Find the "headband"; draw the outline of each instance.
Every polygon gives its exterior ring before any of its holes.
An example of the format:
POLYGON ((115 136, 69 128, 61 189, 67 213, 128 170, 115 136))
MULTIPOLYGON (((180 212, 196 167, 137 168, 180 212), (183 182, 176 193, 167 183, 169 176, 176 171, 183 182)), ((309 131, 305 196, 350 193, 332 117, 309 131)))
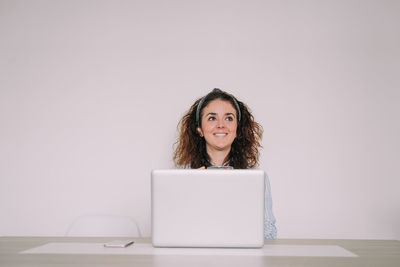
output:
POLYGON ((200 119, 200 113, 202 106, 209 95, 213 93, 223 93, 231 97, 233 101, 233 103, 235 107, 237 112, 238 122, 240 122, 241 118, 241 112, 238 104, 235 98, 231 95, 217 88, 214 88, 213 90, 201 99, 197 107, 196 112, 196 121, 199 125, 200 119))

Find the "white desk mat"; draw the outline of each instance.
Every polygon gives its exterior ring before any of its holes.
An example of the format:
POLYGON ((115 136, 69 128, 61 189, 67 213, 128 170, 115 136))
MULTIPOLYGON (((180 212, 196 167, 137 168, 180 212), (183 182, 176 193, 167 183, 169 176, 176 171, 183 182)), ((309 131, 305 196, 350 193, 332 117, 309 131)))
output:
POLYGON ((242 256, 286 256, 309 257, 358 257, 357 255, 339 246, 331 245, 264 245, 264 247, 259 249, 216 248, 154 248, 150 243, 137 243, 125 248, 105 248, 103 243, 47 243, 47 244, 20 252, 20 254, 89 254, 122 255, 203 255, 242 256))

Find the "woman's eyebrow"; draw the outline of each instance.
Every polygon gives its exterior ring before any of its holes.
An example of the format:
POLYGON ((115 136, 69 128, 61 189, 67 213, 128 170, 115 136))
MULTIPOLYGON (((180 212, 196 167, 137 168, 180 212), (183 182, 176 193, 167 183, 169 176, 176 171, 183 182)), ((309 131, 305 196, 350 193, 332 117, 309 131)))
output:
MULTIPOLYGON (((208 113, 204 116, 210 116, 210 115, 214 116, 218 114, 214 112, 209 112, 211 113, 208 113)), ((227 116, 231 115, 235 117, 235 114, 233 113, 228 112, 230 113, 225 113, 225 116, 227 116)))

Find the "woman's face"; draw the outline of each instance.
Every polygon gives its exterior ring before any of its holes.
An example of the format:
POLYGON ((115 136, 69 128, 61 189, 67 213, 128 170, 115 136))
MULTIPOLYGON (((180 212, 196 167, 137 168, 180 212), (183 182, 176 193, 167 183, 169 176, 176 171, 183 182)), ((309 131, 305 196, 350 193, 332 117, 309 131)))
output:
POLYGON ((207 150, 211 149, 218 150, 230 150, 231 145, 236 137, 237 123, 237 117, 236 110, 229 101, 219 99, 215 99, 209 103, 202 111, 201 122, 201 127, 197 127, 197 131, 199 132, 200 136, 204 136, 206 143, 207 150))

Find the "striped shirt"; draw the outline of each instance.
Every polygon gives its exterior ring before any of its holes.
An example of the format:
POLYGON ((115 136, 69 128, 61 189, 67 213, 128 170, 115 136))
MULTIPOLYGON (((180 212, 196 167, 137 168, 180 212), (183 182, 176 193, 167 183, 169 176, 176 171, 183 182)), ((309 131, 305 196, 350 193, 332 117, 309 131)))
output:
POLYGON ((265 203, 264 224, 264 237, 268 239, 273 239, 277 237, 277 229, 275 225, 276 221, 272 211, 272 200, 271 193, 270 184, 268 176, 266 172, 264 172, 265 174, 265 203))

